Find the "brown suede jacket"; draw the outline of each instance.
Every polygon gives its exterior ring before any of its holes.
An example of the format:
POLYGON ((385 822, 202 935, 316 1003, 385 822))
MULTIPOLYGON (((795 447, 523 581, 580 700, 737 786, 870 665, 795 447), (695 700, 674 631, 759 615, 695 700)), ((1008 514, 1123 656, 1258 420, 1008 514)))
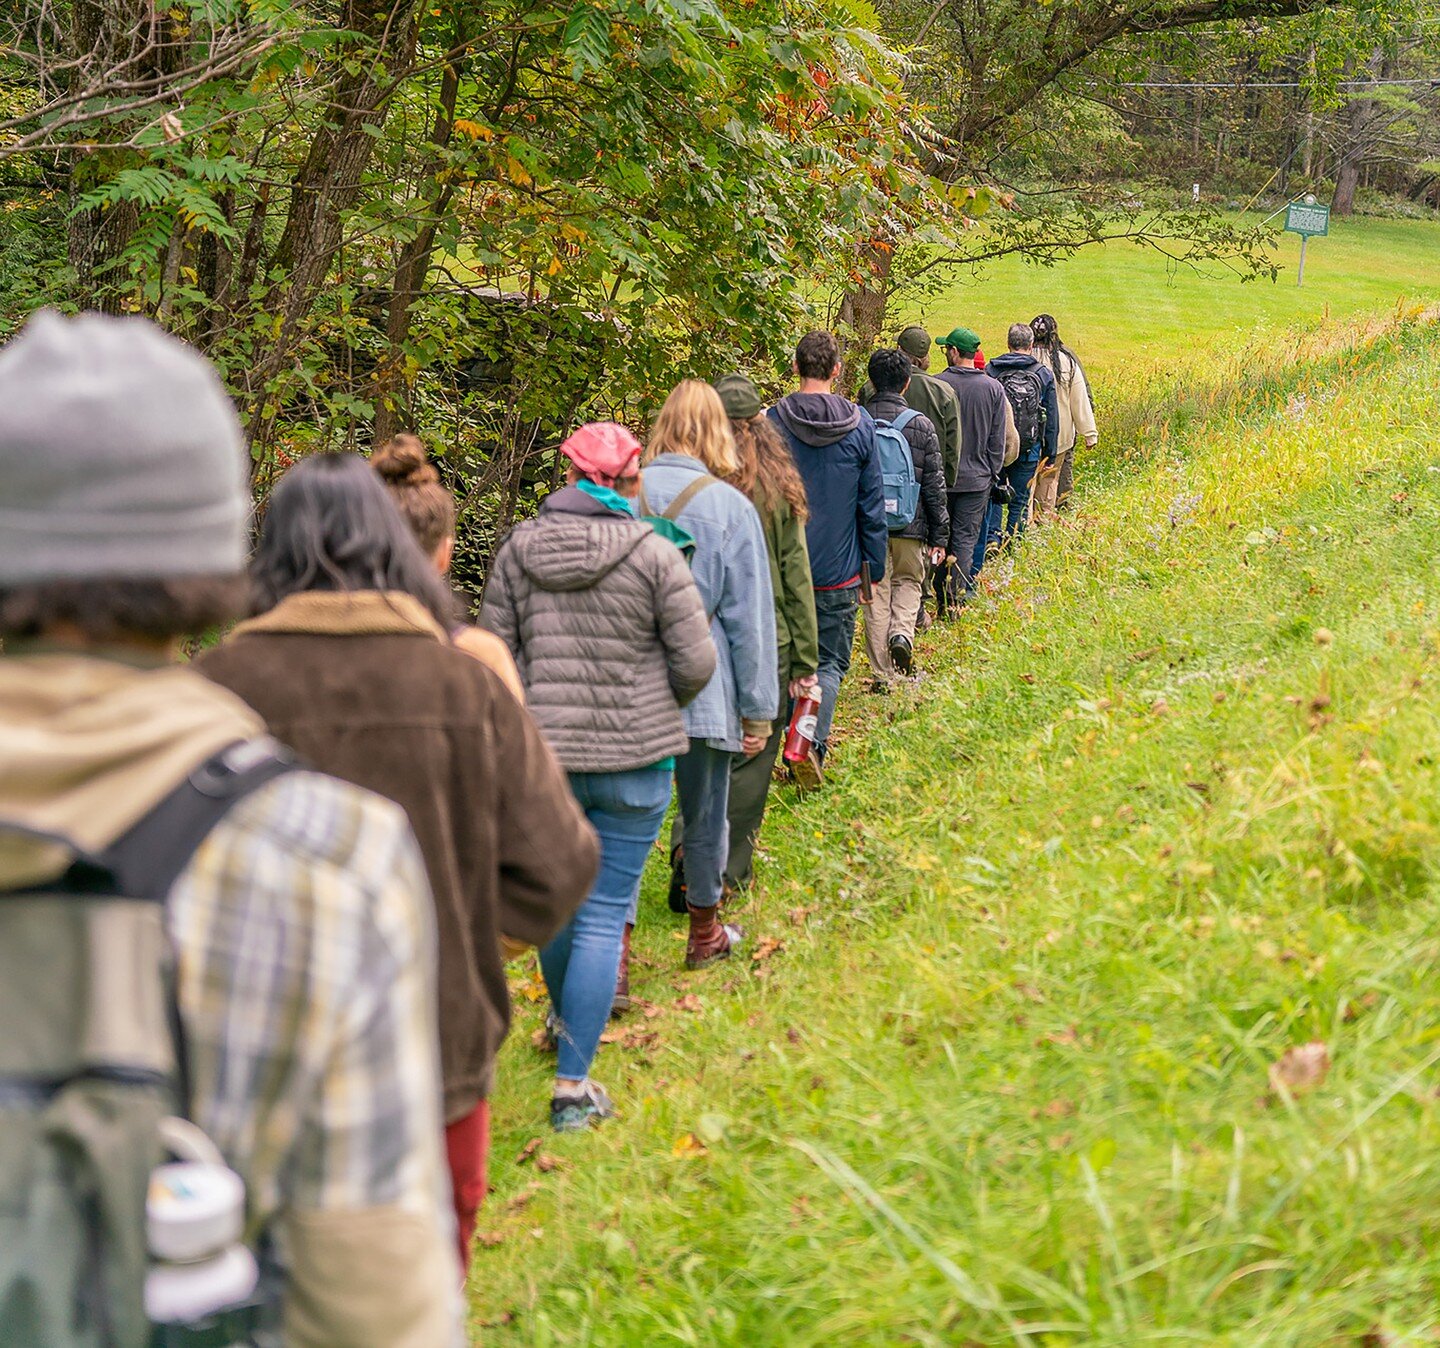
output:
POLYGON ((290 596, 269 613, 239 626, 225 643, 196 660, 199 671, 239 696, 310 766, 387 797, 405 807, 425 858, 436 905, 439 942, 439 1021, 446 1122, 465 1116, 491 1091, 495 1057, 508 1028, 510 1012, 500 936, 542 946, 561 929, 585 897, 598 867, 598 841, 568 788, 565 775, 528 715, 489 669, 451 645, 444 631, 418 602, 403 593, 308 593, 290 596))

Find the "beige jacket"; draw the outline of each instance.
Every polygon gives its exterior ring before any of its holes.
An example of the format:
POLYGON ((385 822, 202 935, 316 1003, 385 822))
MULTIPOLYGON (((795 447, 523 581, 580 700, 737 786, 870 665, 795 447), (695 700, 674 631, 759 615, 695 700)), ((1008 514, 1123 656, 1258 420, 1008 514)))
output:
POLYGON ((1059 423, 1057 446, 1062 453, 1075 447, 1078 439, 1083 438, 1087 446, 1094 446, 1099 439, 1085 375, 1080 365, 1064 352, 1058 353, 1059 375, 1057 382, 1057 401, 1059 412, 1059 423))

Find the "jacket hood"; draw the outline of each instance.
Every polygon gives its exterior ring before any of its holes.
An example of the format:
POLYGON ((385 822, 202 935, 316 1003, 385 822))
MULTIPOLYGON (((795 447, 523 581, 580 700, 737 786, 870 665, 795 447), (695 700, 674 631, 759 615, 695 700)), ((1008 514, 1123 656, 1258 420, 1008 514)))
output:
POLYGON ((181 667, 140 668, 120 661, 66 653, 40 653, 0 657, 0 887, 15 888, 54 879, 64 872, 77 851, 96 854, 121 837, 199 765, 230 744, 263 735, 263 723, 240 700, 197 674, 181 667))
POLYGON ((993 358, 987 363, 986 372, 994 370, 1021 369, 1033 367, 1040 364, 1030 352, 1007 352, 993 358))
POLYGON ((408 593, 395 591, 303 591, 285 597, 270 611, 236 626, 231 638, 255 634, 299 634, 333 636, 420 635, 447 642, 448 634, 420 601, 408 593))
POLYGON ((542 590, 558 592, 590 589, 623 562, 653 531, 650 525, 628 516, 623 516, 578 489, 566 488, 547 499, 538 518, 516 527, 507 545, 524 573, 542 590))
POLYGON ((775 412, 784 427, 804 444, 822 447, 839 442, 860 424, 861 408, 839 395, 830 393, 793 393, 776 403, 775 412))

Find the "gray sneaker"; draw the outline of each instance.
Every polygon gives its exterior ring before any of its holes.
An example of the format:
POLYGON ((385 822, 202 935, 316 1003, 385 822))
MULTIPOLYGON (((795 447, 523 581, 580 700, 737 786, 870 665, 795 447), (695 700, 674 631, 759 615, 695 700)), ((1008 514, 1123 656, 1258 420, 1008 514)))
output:
POLYGON ((555 1096, 551 1103, 551 1125, 553 1130, 559 1132, 583 1131, 616 1114, 613 1104, 604 1090, 599 1084, 587 1079, 579 1096, 555 1096))

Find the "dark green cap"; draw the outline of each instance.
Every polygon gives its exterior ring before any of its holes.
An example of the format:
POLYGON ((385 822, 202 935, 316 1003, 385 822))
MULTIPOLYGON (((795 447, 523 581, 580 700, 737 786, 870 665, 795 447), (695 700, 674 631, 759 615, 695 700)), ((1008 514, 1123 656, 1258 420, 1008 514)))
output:
POLYGON ((909 325, 898 335, 897 346, 901 351, 915 358, 922 358, 927 355, 931 344, 930 334, 920 325, 909 325))
POLYGON ((958 350, 962 356, 973 356, 979 349, 981 345, 981 339, 974 331, 964 327, 957 327, 939 342, 941 346, 958 350))
POLYGON ((724 376, 715 383, 714 387, 719 396, 728 417, 734 420, 749 420, 761 414, 763 407, 757 388, 751 380, 742 374, 737 373, 724 376))

